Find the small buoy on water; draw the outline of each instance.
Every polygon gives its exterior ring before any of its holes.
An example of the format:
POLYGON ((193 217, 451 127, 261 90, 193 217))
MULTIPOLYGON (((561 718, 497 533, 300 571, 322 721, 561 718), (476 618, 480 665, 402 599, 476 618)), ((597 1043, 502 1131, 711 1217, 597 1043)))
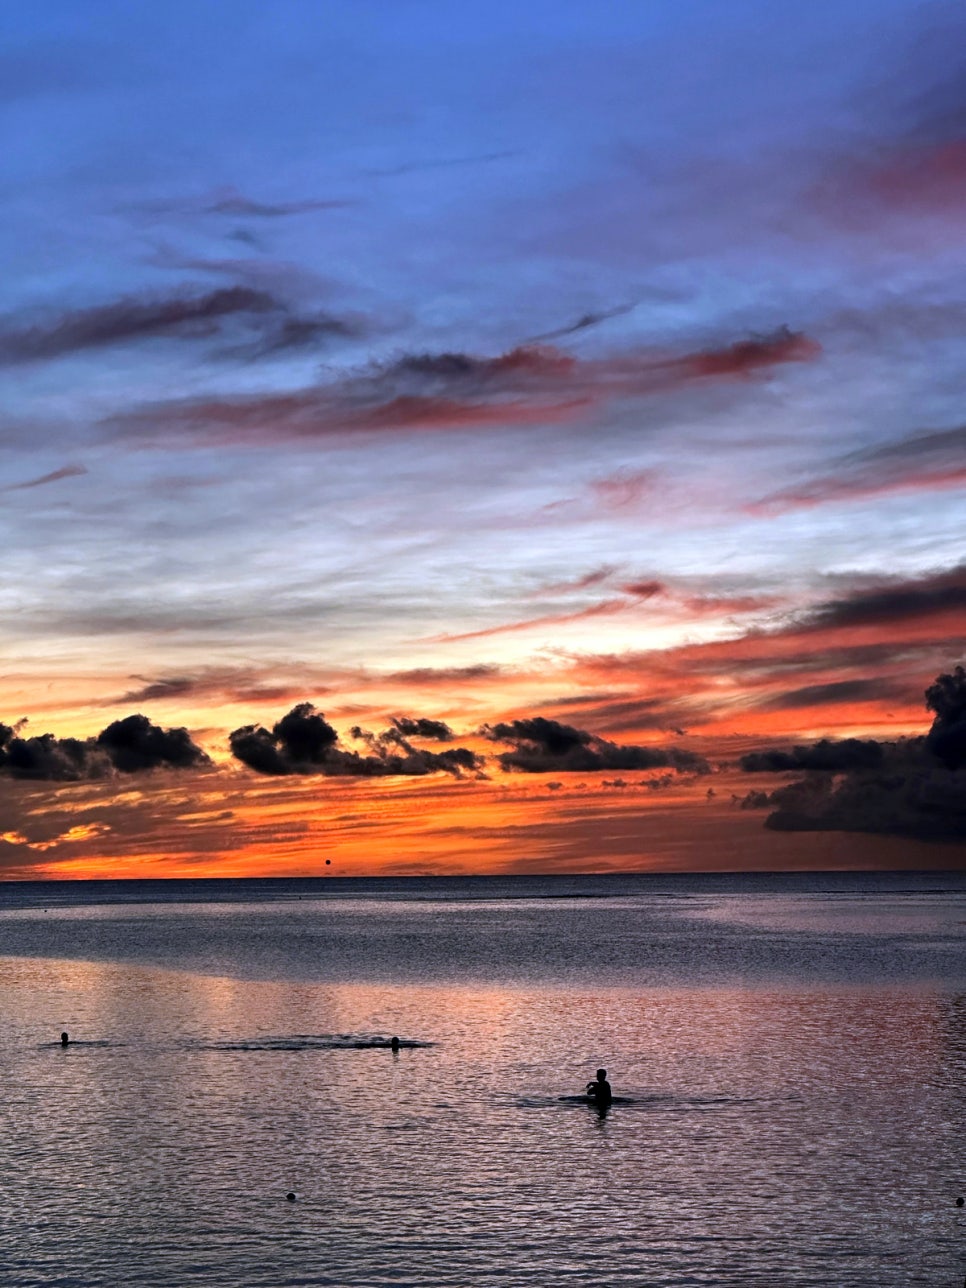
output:
POLYGON ((326 866, 332 865, 331 864, 331 860, 327 859, 325 862, 326 866))
POLYGON ((293 1202, 296 1200, 296 1193, 291 1191, 287 1193, 286 1197, 288 1201, 293 1202))
POLYGON ((955 1199, 955 1204, 958 1208, 962 1208, 966 1204, 966 1200, 961 1195, 955 1199))

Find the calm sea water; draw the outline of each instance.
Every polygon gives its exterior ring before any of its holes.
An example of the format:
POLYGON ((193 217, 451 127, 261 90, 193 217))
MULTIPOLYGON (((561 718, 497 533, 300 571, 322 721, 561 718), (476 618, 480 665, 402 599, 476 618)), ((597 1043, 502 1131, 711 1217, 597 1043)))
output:
POLYGON ((0 1284, 81 1286, 490 1285, 718 1285, 962 1288, 966 1271, 966 1145, 966 876, 935 873, 885 876, 485 878, 459 880, 86 883, 0 886, 0 1284), (603 1063, 621 1102, 605 1113, 570 1099, 603 1063))

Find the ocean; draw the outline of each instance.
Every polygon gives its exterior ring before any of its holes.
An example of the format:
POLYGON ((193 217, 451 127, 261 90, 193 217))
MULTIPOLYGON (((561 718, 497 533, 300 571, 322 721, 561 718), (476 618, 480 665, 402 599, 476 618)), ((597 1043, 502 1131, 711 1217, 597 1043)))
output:
POLYGON ((966 1120, 966 877, 964 873, 257 880, 0 884, 0 1285, 21 1288, 376 1286, 575 1285, 962 1288, 966 1267, 966 1120), (607 1111, 577 1098, 602 1065, 618 1098, 607 1111))

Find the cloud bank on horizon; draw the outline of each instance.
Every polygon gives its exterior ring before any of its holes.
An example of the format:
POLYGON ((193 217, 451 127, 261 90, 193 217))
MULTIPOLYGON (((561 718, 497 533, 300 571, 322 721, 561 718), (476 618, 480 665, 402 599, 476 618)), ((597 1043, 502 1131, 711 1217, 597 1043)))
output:
MULTIPOLYGON (((218 6, 177 0, 162 11, 116 8, 96 27, 68 0, 10 13, 0 105, 9 145, 2 188, 5 295, 0 310, 0 529, 5 557, 0 705, 0 870, 53 872, 84 857, 127 873, 153 816, 145 813, 120 850, 103 848, 128 781, 173 803, 184 855, 222 871, 231 853, 196 831, 186 793, 214 820, 221 780, 266 811, 287 792, 293 847, 325 800, 384 799, 396 777, 426 796, 426 854, 443 854, 472 829, 473 801, 511 787, 530 803, 516 836, 524 849, 566 798, 580 819, 582 783, 665 783, 701 802, 721 764, 734 768, 738 798, 771 805, 772 827, 830 827, 962 839, 951 819, 962 766, 936 759, 937 733, 922 737, 922 692, 966 657, 966 434, 962 405, 966 214, 966 17, 956 4, 858 0, 784 16, 762 0, 601 7, 579 0, 454 11, 451 5, 235 3, 229 28, 218 6), (61 829, 29 842, 32 792, 65 811, 61 829), (759 775, 779 771, 800 778, 765 791, 759 775), (95 811, 72 831, 71 800, 95 811), (105 726, 105 709, 139 711, 105 726)), ((250 863, 269 836, 248 820, 250 863)), ((588 820, 586 865, 597 862, 588 820)))

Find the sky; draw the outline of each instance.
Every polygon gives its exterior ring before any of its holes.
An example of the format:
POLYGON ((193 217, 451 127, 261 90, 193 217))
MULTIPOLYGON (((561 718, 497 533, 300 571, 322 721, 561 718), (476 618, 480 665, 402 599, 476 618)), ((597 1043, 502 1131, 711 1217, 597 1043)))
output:
POLYGON ((966 852, 966 644, 966 13, 959 4, 850 0, 788 9, 762 0, 538 1, 467 6, 435 0, 172 0, 167 5, 43 0, 3 7, 0 362, 0 878, 119 877, 961 866, 966 852))

